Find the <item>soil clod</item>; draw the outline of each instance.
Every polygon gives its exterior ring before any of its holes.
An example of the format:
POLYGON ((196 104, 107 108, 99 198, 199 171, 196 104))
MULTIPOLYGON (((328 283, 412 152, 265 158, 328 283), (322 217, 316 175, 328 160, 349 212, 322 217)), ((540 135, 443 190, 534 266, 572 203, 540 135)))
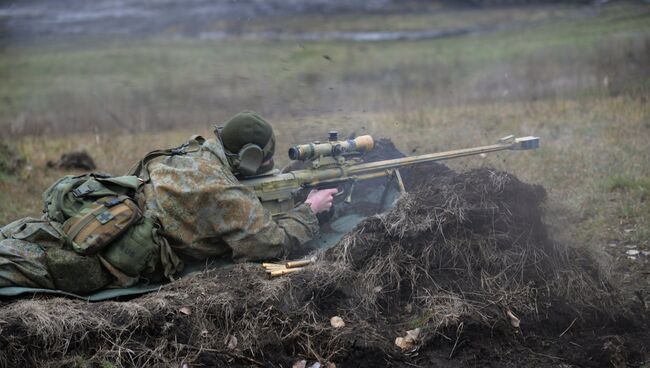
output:
POLYGON ((55 161, 48 161, 47 166, 51 168, 64 169, 96 170, 96 166, 91 156, 85 151, 73 151, 75 152, 64 153, 59 160, 55 161))

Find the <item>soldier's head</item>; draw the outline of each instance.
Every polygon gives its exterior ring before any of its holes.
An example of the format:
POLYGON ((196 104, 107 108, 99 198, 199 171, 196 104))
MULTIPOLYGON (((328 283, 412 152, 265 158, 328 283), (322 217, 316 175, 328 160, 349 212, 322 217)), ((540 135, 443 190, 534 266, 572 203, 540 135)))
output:
POLYGON ((236 174, 240 176, 249 176, 262 174, 273 169, 274 163, 272 158, 275 148, 275 138, 271 125, 255 112, 249 111, 243 111, 230 118, 223 127, 218 127, 215 131, 215 133, 222 143, 231 166, 236 174))

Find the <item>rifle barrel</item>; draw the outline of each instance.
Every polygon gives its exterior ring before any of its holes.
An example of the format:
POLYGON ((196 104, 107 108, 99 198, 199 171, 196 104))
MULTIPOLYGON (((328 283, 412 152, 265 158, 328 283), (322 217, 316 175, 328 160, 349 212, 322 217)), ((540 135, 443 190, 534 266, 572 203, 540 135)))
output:
MULTIPOLYGON (((384 176, 386 171, 409 166, 414 166, 431 162, 457 158, 485 153, 507 150, 522 150, 539 148, 539 138, 535 137, 531 137, 515 138, 509 137, 510 139, 492 145, 441 152, 400 158, 353 165, 343 168, 345 174, 341 176, 350 180, 361 180, 384 176)), ((335 178, 318 181, 318 184, 323 185, 330 183, 340 182, 343 179, 335 178)))
POLYGON ((393 169, 405 166, 411 166, 436 161, 440 161, 450 159, 457 158, 485 153, 500 151, 510 149, 509 145, 497 144, 487 146, 455 150, 437 153, 427 154, 374 162, 361 164, 352 166, 347 170, 348 174, 354 174, 358 172, 366 172, 370 170, 386 170, 393 169))

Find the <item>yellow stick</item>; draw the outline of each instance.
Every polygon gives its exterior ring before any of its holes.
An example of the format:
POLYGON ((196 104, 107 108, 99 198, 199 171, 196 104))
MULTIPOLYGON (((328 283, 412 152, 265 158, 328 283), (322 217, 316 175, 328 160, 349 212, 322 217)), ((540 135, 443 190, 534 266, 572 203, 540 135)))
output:
POLYGON ((284 264, 272 263, 262 263, 262 266, 266 268, 267 267, 284 267, 284 264))
POLYGON ((303 270, 303 268, 290 268, 292 269, 287 269, 271 271, 270 273, 270 277, 276 277, 284 275, 291 273, 297 272, 303 270))
POLYGON ((265 272, 278 271, 285 270, 288 268, 284 267, 268 267, 264 269, 267 271, 265 272))
POLYGON ((312 260, 301 260, 299 261, 295 261, 287 262, 286 264, 286 268, 293 268, 306 266, 312 263, 312 260))
POLYGON ((268 269, 285 268, 287 267, 284 265, 267 265, 269 264, 263 266, 263 267, 268 269))

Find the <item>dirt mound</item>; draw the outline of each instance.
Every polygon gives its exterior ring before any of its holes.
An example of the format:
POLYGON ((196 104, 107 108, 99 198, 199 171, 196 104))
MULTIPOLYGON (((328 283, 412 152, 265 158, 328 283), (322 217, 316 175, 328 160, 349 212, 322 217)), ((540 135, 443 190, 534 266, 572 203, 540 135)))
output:
POLYGON ((650 343, 648 334, 643 331, 645 321, 632 321, 634 311, 622 303, 593 256, 588 250, 554 242, 542 220, 545 191, 540 186, 531 186, 506 173, 485 168, 460 174, 436 165, 430 175, 421 167, 411 180, 409 193, 401 198, 392 212, 367 218, 333 248, 317 255, 320 260, 306 271, 277 279, 267 279, 259 264, 239 264, 231 268, 211 270, 166 285, 160 292, 121 302, 86 303, 58 298, 23 299, 0 306, 0 363, 9 366, 101 365, 106 362, 120 366, 211 366, 290 366, 296 360, 335 362, 337 367, 402 365, 441 366, 489 365, 498 366, 592 366, 617 365, 644 360, 643 344, 650 343), (404 352, 394 345, 395 338, 416 327, 422 331, 416 345, 404 352), (346 326, 337 328, 329 324, 332 316, 340 316, 346 326))
MULTIPOLYGON (((418 295, 424 286, 427 295, 434 291, 436 300, 443 293, 452 298, 460 298, 469 305, 485 307, 489 305, 514 309, 521 313, 532 313, 540 297, 556 298, 574 305, 581 311, 590 306, 593 312, 612 310, 612 305, 605 305, 596 299, 603 296, 603 303, 609 303, 610 288, 598 270, 591 254, 586 251, 555 244, 548 236, 547 229, 542 220, 542 206, 546 193, 542 187, 529 185, 506 173, 487 169, 480 169, 464 173, 430 177, 413 188, 410 194, 399 201, 397 207, 387 215, 370 218, 342 243, 327 253, 332 258, 347 262, 358 272, 379 278, 363 284, 373 289, 377 287, 395 291, 414 300, 424 300, 426 295, 418 295), (461 295, 471 290, 471 295, 461 295), (531 291, 537 294, 531 299, 531 291)), ((428 305, 427 309, 436 310, 436 306, 428 305)))
POLYGON ((65 153, 61 156, 59 160, 55 161, 48 161, 47 166, 51 168, 64 169, 74 169, 87 170, 87 171, 96 169, 96 166, 91 156, 85 151, 72 151, 74 152, 65 153))

